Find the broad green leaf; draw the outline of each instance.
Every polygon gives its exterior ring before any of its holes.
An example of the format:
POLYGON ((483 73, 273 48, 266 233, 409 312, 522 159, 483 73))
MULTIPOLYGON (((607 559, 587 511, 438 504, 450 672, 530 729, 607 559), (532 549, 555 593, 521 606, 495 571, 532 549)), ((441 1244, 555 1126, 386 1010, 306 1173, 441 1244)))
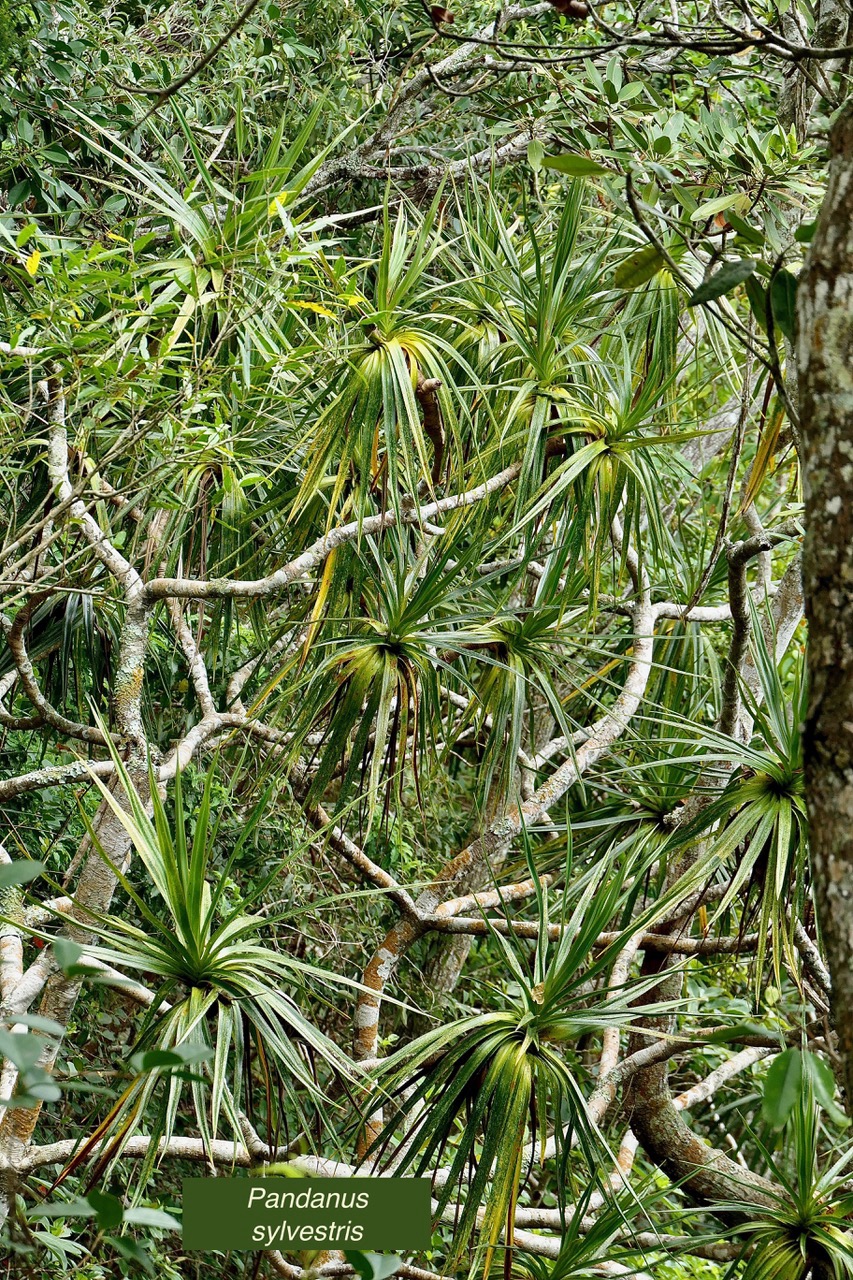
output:
POLYGON ((10 886, 26 883, 35 879, 45 871, 45 864, 34 861, 17 861, 9 864, 0 864, 0 890, 10 886))
POLYGON ((121 1201, 116 1197, 93 1189, 86 1198, 95 1211, 97 1217, 98 1225, 101 1230, 111 1230, 123 1221, 124 1211, 121 1201))
POLYGON ((528 162, 535 173, 540 172, 543 166, 543 161, 545 157, 545 148, 542 142, 538 139, 534 139, 528 144, 527 153, 528 162))
POLYGON ((794 341, 796 322, 796 302, 797 278, 789 271, 782 269, 773 277, 770 286, 771 305, 774 323, 790 341, 794 341))
POLYGON ((177 1231, 181 1229, 181 1222, 171 1214, 159 1209, 144 1206, 124 1210, 123 1221, 132 1225, 153 1226, 177 1231))
POLYGON ((45 1043, 38 1037, 29 1033, 8 1031, 0 1028, 0 1055, 8 1059, 21 1069, 25 1070, 36 1065, 45 1043))
POLYGON ((54 1202, 37 1205, 28 1212, 28 1218, 52 1218, 95 1217, 97 1212, 95 1207, 88 1198, 79 1197, 65 1202, 54 1202))
POLYGON ((566 153, 556 155, 544 155, 541 162, 544 167, 572 177, 589 177, 603 174, 609 171, 597 162, 585 156, 566 153))
POLYGON ((745 290, 752 314, 762 330, 767 332, 767 295, 766 290, 756 275, 752 274, 745 280, 745 290))
POLYGON ((742 214, 749 205, 749 197, 740 192, 731 192, 724 195, 718 196, 696 208, 691 215, 691 222, 704 222, 710 217, 730 209, 735 209, 742 214))
POLYGON ((37 1014, 15 1014, 15 1022, 30 1029, 61 1037, 65 1034, 65 1028, 56 1021, 37 1014))
POLYGON ((76 966, 83 953, 83 947, 69 939, 65 938, 60 935, 53 938, 51 945, 59 967, 66 973, 70 970, 72 966, 76 966))
POLYGON ((768 1030, 767 1026, 752 1022, 745 1022, 716 1030, 707 1038, 707 1042, 712 1044, 735 1042, 747 1039, 758 1034, 766 1035, 768 1030))
POLYGON ((800 1099, 803 1085, 803 1059, 800 1050, 796 1048, 789 1048, 775 1058, 769 1067, 765 1081, 762 1108, 762 1116, 772 1129, 779 1130, 783 1128, 800 1099))
POLYGON ((805 1067, 811 1080, 816 1100, 832 1119, 836 1123, 844 1127, 850 1126, 850 1119, 835 1101, 836 1081, 831 1068, 814 1052, 807 1050, 803 1054, 805 1067))
MULTIPOLYGON (((140 1266, 147 1275, 156 1276, 158 1271, 148 1251, 141 1242, 128 1235, 114 1237, 109 1236, 104 1239, 114 1248, 119 1255, 140 1266)), ((129 1213, 134 1211, 129 1211, 126 1220, 130 1221, 129 1213)))
POLYGON ((753 226, 737 215, 734 211, 729 211, 729 220, 732 226, 739 236, 751 246, 761 249, 766 244, 766 237, 763 231, 753 226))
POLYGON ((754 259, 741 259, 724 265, 707 280, 697 287, 688 300, 688 306, 693 307, 716 299, 728 293, 752 276, 758 264, 754 259))
POLYGON ((131 1056, 130 1063, 135 1072, 142 1073, 165 1068, 171 1068, 209 1060, 213 1054, 213 1050, 199 1046, 177 1045, 171 1050, 150 1050, 131 1056))

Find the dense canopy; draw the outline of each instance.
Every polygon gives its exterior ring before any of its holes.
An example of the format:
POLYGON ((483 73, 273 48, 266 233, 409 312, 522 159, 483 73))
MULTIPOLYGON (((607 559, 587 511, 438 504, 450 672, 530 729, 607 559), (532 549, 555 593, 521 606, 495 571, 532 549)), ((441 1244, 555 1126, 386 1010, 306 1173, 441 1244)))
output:
POLYGON ((447 9, 413 0, 214 4, 0 1, 0 577, 0 1275, 223 1276, 639 1277, 661 1280, 836 1280, 853 1275, 853 738, 853 346, 853 109, 847 104, 853 16, 847 0, 567 0, 447 9), (389 1258, 353 1249, 196 1253, 180 1243, 181 1178, 285 1169, 296 1176, 378 1172, 432 1178, 432 1248, 389 1258))

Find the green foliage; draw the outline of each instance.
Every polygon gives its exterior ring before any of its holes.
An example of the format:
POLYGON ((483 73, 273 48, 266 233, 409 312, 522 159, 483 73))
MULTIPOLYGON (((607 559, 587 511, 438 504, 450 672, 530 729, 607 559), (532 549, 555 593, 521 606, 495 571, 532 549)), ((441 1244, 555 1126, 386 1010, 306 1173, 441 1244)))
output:
POLYGON ((796 1108, 801 1106, 803 1096, 813 1095, 815 1100, 837 1124, 846 1125, 850 1122, 834 1101, 835 1080, 830 1067, 812 1051, 792 1048, 785 1050, 774 1059, 765 1078, 762 1112, 764 1118, 771 1128, 778 1131, 784 1128, 796 1108))
POLYGON ((696 289, 688 301, 688 305, 695 306, 715 300, 731 291, 740 284, 745 283, 756 269, 757 263, 750 259, 742 259, 727 264, 696 289))
MULTIPOLYGON (((118 1256, 132 1261, 145 1273, 153 1276, 158 1274, 158 1269, 148 1249, 127 1233, 117 1236, 110 1234, 122 1225, 170 1230, 180 1230, 180 1222, 171 1214, 159 1209, 145 1206, 126 1208, 118 1197, 94 1189, 85 1197, 40 1204, 28 1215, 35 1223, 41 1220, 91 1218, 95 1220, 105 1246, 114 1250, 118 1256)), ((35 1236, 44 1238, 44 1233, 37 1232, 35 1236)))
MULTIPOLYGON (((382 1151, 404 1117, 409 1119, 406 1136, 399 1148, 394 1169, 424 1175, 454 1134, 455 1152, 446 1181, 438 1197, 437 1215, 442 1213, 473 1166, 463 1211, 455 1228, 451 1265, 457 1266, 467 1252, 480 1203, 485 1199, 485 1211, 470 1269, 489 1274, 498 1240, 515 1206, 522 1177, 525 1139, 544 1144, 550 1130, 557 1140, 557 1163, 566 1180, 572 1143, 578 1142, 594 1176, 606 1145, 596 1125, 588 1117, 583 1093, 571 1065, 569 1046, 589 1030, 625 1025, 634 1015, 631 1003, 657 982, 635 983, 630 990, 605 990, 592 1000, 588 994, 597 974, 605 972, 627 938, 621 935, 612 946, 593 957, 590 952, 603 925, 614 916, 623 888, 620 875, 604 868, 582 877, 572 907, 563 899, 559 942, 549 947, 547 924, 551 918, 545 887, 537 885, 540 929, 530 973, 521 950, 495 934, 518 993, 505 1010, 469 1016, 429 1032, 391 1055, 383 1064, 381 1092, 376 1097, 397 1097, 397 1113, 375 1140, 374 1148, 382 1151)), ((559 1195, 563 1206, 571 1184, 561 1181, 559 1195)))
POLYGON ((11 0, 3 0, 0 4, 0 75, 10 70, 18 72, 30 62, 31 54, 29 44, 36 22, 36 13, 34 8, 27 4, 18 4, 11 0))
MULTIPOLYGON (((805 719, 807 693, 802 662, 796 662, 791 681, 785 686, 756 624, 752 652, 761 693, 760 699, 745 689, 744 698, 754 723, 755 745, 746 746, 706 732, 699 735, 707 763, 731 771, 731 779, 694 820, 686 823, 672 844, 675 850, 700 841, 703 867, 710 873, 737 854, 737 866, 717 910, 724 913, 740 896, 758 890, 758 960, 755 973, 756 992, 761 984, 768 935, 775 977, 778 982, 784 952, 792 962, 791 922, 803 911, 808 872, 806 816, 802 772, 802 728, 805 719)), ((759 624, 759 616, 753 605, 753 621, 759 624)))
POLYGON ((844 1154, 823 1170, 818 1167, 817 1150, 819 1119, 811 1088, 806 1083, 789 1112, 785 1130, 789 1145, 787 1161, 774 1160, 774 1174, 782 1189, 778 1196, 778 1205, 755 1216, 754 1220, 736 1227, 738 1234, 746 1238, 751 1251, 742 1274, 746 1280, 804 1280, 816 1268, 839 1280, 853 1274, 853 1237, 846 1228, 852 1207, 848 1179, 851 1153, 844 1154))
MULTIPOLYGON (((0 3, 0 339, 38 352, 1 358, 0 457, 4 552, 3 636, 20 642, 52 715, 36 709, 11 644, 0 643, 3 777, 29 779, 4 802, 0 912, 27 961, 51 964, 50 993, 82 988, 65 1024, 27 1013, 0 1028, 0 1051, 18 1074, 11 1110, 39 1121, 36 1143, 75 1138, 71 1159, 21 1178, 28 1215, 12 1256, 36 1276, 194 1275, 211 1260, 185 1259, 169 1234, 184 1165, 156 1160, 159 1139, 260 1133, 269 1146, 352 1159, 351 1138, 383 1106, 375 1157, 398 1172, 441 1173, 431 1270, 504 1274, 565 1280, 619 1265, 660 1280, 805 1280, 809 1267, 850 1275, 849 1141, 836 1097, 824 998, 803 943, 815 945, 801 734, 808 706, 800 631, 783 657, 769 621, 798 535, 800 475, 783 389, 796 325, 796 288, 824 180, 827 119, 846 90, 831 61, 766 54, 758 24, 804 39, 816 16, 802 3, 756 10, 752 52, 729 30, 691 4, 679 6, 679 31, 701 23, 674 58, 669 10, 626 11, 597 5, 593 21, 563 4, 514 20, 493 49, 494 8, 476 0, 451 21, 410 2, 260 3, 214 55, 239 8, 88 1, 18 8, 0 3), (613 1156, 631 1119, 627 1074, 600 1122, 588 1117, 605 1043, 625 1057, 667 1042, 672 1093, 706 1078, 756 1041, 771 1063, 746 1065, 690 1116, 694 1132, 774 1181, 779 1206, 765 1213, 729 1187, 737 1226, 696 1208, 639 1153, 628 1192, 610 1195, 613 1156), (142 577, 204 582, 216 598, 159 601, 144 621, 140 743, 127 740, 120 717, 129 634, 140 624, 125 586, 87 535, 82 512, 142 577), (733 640, 727 552, 763 526, 774 548, 745 568, 751 643, 740 651, 739 727, 723 734, 718 721, 733 640), (368 1089, 348 1053, 364 972, 385 984, 368 1089), (428 907, 474 918, 473 944, 397 914, 429 884, 428 907), (512 1243, 505 1229, 519 1203, 550 1214, 548 1259, 512 1243), (693 952, 667 966, 631 938, 658 928, 693 952), (806 128, 791 127, 779 95, 821 88, 806 128), (134 852, 127 867, 98 844, 103 823, 116 821, 134 852), (494 908, 471 896, 527 878, 531 892, 494 908), (86 902, 87 882, 114 875, 117 898, 103 911, 86 902), (60 503, 48 463, 67 465, 75 511, 60 503), (116 785, 94 781, 82 762, 114 765, 116 785), (90 833, 96 849, 78 881, 76 850, 90 833), (147 1157, 129 1162, 126 1141, 148 1135, 147 1157), (38 908, 46 893, 73 895, 74 907, 38 908), (653 618, 650 663, 635 626, 653 618), (40 773, 73 765, 55 787, 40 773), (65 437, 55 434, 61 388, 65 437)), ((356 1274, 380 1280, 395 1260, 350 1251, 356 1274)), ((253 1274, 254 1257, 214 1260, 228 1277, 253 1274)))
MULTIPOLYGON (((252 913, 250 900, 231 906, 223 902, 227 874, 262 815, 264 800, 249 817, 223 872, 212 882, 210 862, 217 831, 211 806, 212 768, 199 807, 191 819, 184 811, 180 774, 176 775, 174 826, 170 822, 152 777, 149 787, 154 819, 148 818, 145 803, 122 763, 115 758, 127 809, 99 782, 105 800, 129 834, 159 900, 160 912, 151 907, 101 848, 102 855, 138 912, 139 923, 119 915, 93 917, 90 928, 100 942, 88 950, 97 960, 156 976, 158 983, 137 1039, 137 1056, 131 1063, 138 1071, 87 1147, 110 1135, 109 1157, 117 1157, 134 1124, 154 1106, 148 1120, 153 1132, 168 1139, 173 1132, 185 1085, 189 1083, 198 1128, 207 1143, 216 1138, 222 1113, 238 1134, 245 1088, 244 1061, 253 1042, 263 1074, 276 1080, 301 1116, 303 1097, 321 1107, 325 1099, 312 1068, 313 1057, 327 1063, 334 1071, 348 1074, 351 1066, 341 1051, 304 1016, 294 998, 307 980, 346 985, 347 981, 264 944, 270 921, 252 913), (212 1059, 211 1068, 202 1077, 179 1069, 184 1063, 212 1059)), ((144 1176, 157 1154, 153 1142, 144 1176)))
POLYGON ((356 1274, 363 1280, 384 1280, 395 1273, 401 1261, 400 1257, 396 1255, 380 1255, 375 1253, 352 1250, 345 1250, 344 1255, 353 1268, 356 1274))

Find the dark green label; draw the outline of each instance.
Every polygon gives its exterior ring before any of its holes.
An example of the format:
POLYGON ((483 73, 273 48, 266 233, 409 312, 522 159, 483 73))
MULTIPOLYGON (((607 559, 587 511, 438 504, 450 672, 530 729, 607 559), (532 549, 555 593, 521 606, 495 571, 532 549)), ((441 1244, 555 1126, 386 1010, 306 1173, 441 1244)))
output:
POLYGON ((183 1240, 185 1248, 201 1250, 241 1250, 274 1249, 285 1252, 329 1248, 362 1248, 374 1251, 413 1251, 429 1248, 431 1236, 430 1184, 428 1179, 367 1177, 335 1178, 245 1177, 188 1178, 183 1180, 183 1240))

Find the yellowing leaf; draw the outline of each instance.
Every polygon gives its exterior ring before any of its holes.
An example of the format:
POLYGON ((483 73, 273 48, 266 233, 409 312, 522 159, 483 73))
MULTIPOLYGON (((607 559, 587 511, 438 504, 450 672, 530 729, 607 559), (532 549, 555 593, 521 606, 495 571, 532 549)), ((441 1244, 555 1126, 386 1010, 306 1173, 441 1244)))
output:
POLYGON ((170 352, 188 324, 199 302, 191 294, 187 294, 169 333, 166 338, 163 349, 164 353, 170 352))
POLYGON ((758 495, 767 476, 771 469, 779 438, 784 415, 782 406, 780 402, 768 419, 761 435, 740 507, 741 514, 749 507, 758 495))
POLYGON ((633 252, 621 262, 614 275, 613 282, 616 288, 622 290, 634 290, 651 280, 665 264, 665 260, 658 246, 649 244, 633 252))
POLYGON ((283 216, 285 206, 290 200, 292 193, 288 190, 283 190, 273 198, 268 207, 268 216, 273 217, 278 214, 283 216))
POLYGON ((294 307, 307 310, 326 317, 335 318, 335 313, 321 304, 313 302, 303 301, 297 301, 290 304, 294 307))
POLYGON ((333 548, 329 555, 322 575, 316 600, 312 609, 310 624, 307 630, 299 666, 300 672, 304 666, 317 633, 329 593, 334 580, 335 566, 337 555, 337 548, 333 548))
POLYGON ((35 277, 41 260, 41 252, 35 249, 26 260, 24 265, 27 272, 31 277, 35 277))

